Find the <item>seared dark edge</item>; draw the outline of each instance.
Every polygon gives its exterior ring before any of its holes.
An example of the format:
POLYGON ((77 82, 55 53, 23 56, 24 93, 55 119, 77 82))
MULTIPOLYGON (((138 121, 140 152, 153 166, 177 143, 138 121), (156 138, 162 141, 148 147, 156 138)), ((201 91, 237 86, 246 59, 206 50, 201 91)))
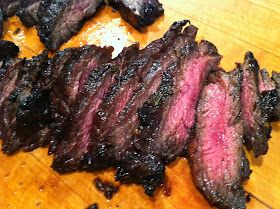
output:
POLYGON ((39 36, 41 40, 46 46, 50 50, 57 50, 60 46, 71 38, 82 26, 86 20, 94 15, 98 9, 103 3, 103 0, 94 0, 96 1, 88 0, 42 0, 38 10, 38 16, 39 22, 37 27, 39 36))
POLYGON ((0 39, 2 37, 3 29, 3 24, 4 18, 2 9, 0 7, 0 39))
POLYGON ((94 179, 94 182, 93 182, 95 185, 96 189, 103 193, 104 193, 104 195, 108 200, 112 199, 114 194, 118 192, 119 188, 119 187, 114 185, 113 183, 106 181, 102 181, 101 178, 97 177, 98 178, 94 179))
POLYGON ((250 176, 249 163, 242 147, 242 140, 243 132, 242 123, 240 117, 241 108, 240 97, 240 91, 242 79, 242 73, 239 69, 228 73, 220 70, 210 76, 209 83, 203 88, 197 111, 197 119, 195 135, 188 147, 189 162, 194 183, 197 187, 212 205, 220 209, 245 209, 245 194, 242 188, 242 182, 250 176))
POLYGON ((273 121, 279 121, 280 119, 280 100, 279 102, 280 98, 280 73, 274 72, 273 70, 272 74, 272 78, 275 83, 277 96, 278 96, 278 102, 274 108, 271 114, 270 115, 270 120, 273 121))
POLYGON ((146 26, 153 24, 156 19, 164 13, 164 11, 162 7, 162 3, 161 5, 158 0, 109 0, 109 4, 111 5, 120 12, 121 16, 134 27, 139 30, 141 30, 146 26))
POLYGON ((17 12, 17 15, 25 26, 29 27, 37 25, 39 21, 38 16, 38 11, 40 4, 43 1, 41 0, 21 0, 19 8, 17 12))
POLYGON ((265 89, 270 87, 260 87, 263 85, 259 85, 259 76, 260 70, 258 64, 256 60, 251 52, 247 52, 245 56, 245 60, 243 64, 237 67, 243 71, 242 92, 241 96, 242 108, 242 114, 244 125, 244 136, 246 144, 248 148, 253 150, 255 157, 257 157, 266 153, 268 149, 268 139, 270 138, 271 126, 267 123, 271 111, 273 107, 277 104, 277 96, 276 91, 264 91, 260 94, 260 90, 265 89))

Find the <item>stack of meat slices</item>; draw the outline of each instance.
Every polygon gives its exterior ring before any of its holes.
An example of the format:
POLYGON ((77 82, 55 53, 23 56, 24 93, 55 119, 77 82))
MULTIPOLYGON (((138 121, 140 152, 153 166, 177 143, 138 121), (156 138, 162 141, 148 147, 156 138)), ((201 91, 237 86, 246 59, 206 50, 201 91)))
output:
POLYGON ((9 46, 5 54, 1 55, 0 86, 0 132, 3 143, 2 151, 7 154, 12 154, 19 150, 30 151, 40 146, 49 145, 49 153, 54 155, 53 168, 61 174, 78 170, 95 171, 112 167, 116 168, 116 179, 124 183, 137 183, 143 185, 146 194, 152 195, 157 187, 163 183, 165 166, 181 156, 188 157, 194 182, 211 204, 220 208, 245 208, 245 195, 241 184, 250 176, 249 164, 243 149, 243 143, 254 152, 256 157, 267 152, 271 128, 268 122, 279 119, 280 75, 274 72, 272 80, 265 69, 260 70, 256 60, 251 52, 246 53, 244 64, 240 64, 231 72, 226 72, 218 67, 221 57, 214 45, 207 41, 195 42, 197 28, 192 25, 185 26, 189 21, 174 22, 162 38, 154 41, 142 50, 135 44, 124 49, 115 59, 111 59, 112 47, 103 48, 92 46, 66 49, 55 54, 54 58, 49 58, 46 51, 30 60, 24 59, 12 58, 19 50, 11 43, 0 44, 1 48, 9 46))

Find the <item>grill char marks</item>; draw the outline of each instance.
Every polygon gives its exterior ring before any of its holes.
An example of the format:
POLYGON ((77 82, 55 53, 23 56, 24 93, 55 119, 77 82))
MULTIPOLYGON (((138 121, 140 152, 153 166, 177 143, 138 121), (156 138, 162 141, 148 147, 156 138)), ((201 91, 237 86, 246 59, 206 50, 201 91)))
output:
POLYGON ((269 116, 269 112, 272 107, 276 105, 277 101, 277 94, 270 91, 270 95, 263 92, 264 98, 261 94, 259 88, 259 82, 258 78, 259 74, 259 67, 257 62, 251 52, 247 52, 245 58, 244 64, 238 66, 243 72, 242 93, 241 97, 242 105, 242 115, 244 123, 244 136, 246 144, 248 148, 253 150, 255 157, 257 157, 266 153, 268 149, 268 140, 270 137, 271 127, 267 123, 269 116), (270 106, 271 108, 266 108, 270 106))
MULTIPOLYGON (((14 87, 9 95, 3 102, 1 106, 0 114, 3 119, 0 124, 3 140, 3 146, 2 148, 5 153, 11 154, 26 145, 25 144, 34 133, 42 128, 40 123, 36 123, 36 121, 25 120, 26 111, 31 104, 30 100, 32 93, 34 84, 38 78, 40 70, 48 65, 45 63, 48 62, 47 52, 40 55, 29 60, 24 61, 21 69, 17 69, 18 71, 13 87, 14 87), (31 130, 28 128, 32 126, 31 130)), ((32 107, 32 111, 36 112, 35 111, 32 107)))
POLYGON ((200 91, 210 71, 218 65, 221 57, 219 56, 215 47, 211 44, 204 41, 198 45, 194 40, 196 31, 191 30, 194 28, 187 28, 186 34, 193 34, 182 41, 183 45, 175 45, 182 53, 177 61, 177 67, 169 69, 164 75, 161 85, 155 93, 151 95, 147 101, 139 111, 140 123, 133 138, 133 148, 131 152, 126 152, 117 171, 116 178, 124 182, 130 181, 144 184, 144 187, 147 194, 151 195, 156 187, 162 183, 164 172, 163 165, 173 160, 177 157, 181 155, 187 143, 192 128, 194 124, 195 110, 198 99, 199 99, 200 91), (170 126, 171 121, 174 126, 170 126))
POLYGON ((82 26, 85 20, 93 16, 96 12, 103 2, 102 0, 94 0, 96 1, 88 0, 42 0, 38 10, 39 22, 38 27, 37 25, 39 35, 41 40, 46 46, 50 50, 57 50, 60 46, 62 44, 69 40, 82 26))
POLYGON ((40 4, 43 1, 41 0, 21 0, 20 4, 19 9, 17 12, 17 15, 21 20, 25 26, 30 27, 37 25, 39 21, 38 16, 38 11, 40 4))
MULTIPOLYGON (((95 127, 93 125, 91 148, 89 153, 87 156, 87 161, 85 162, 87 169, 94 170, 110 166, 114 166, 121 151, 125 141, 125 135, 129 136, 130 126, 135 126, 134 122, 131 120, 128 125, 123 113, 125 108, 133 96, 137 96, 136 92, 140 89, 142 94, 144 92, 140 88, 144 88, 143 84, 147 87, 162 70, 154 59, 158 59, 160 52, 163 52, 163 48, 167 47, 182 28, 187 22, 183 21, 181 22, 175 23, 163 38, 155 41, 142 50, 136 58, 129 63, 126 67, 124 75, 118 79, 118 83, 112 87, 104 102, 103 102, 97 115, 95 127), (119 118, 122 113, 124 118, 119 122, 119 118), (116 136, 120 133, 121 131, 121 136, 116 136)), ((128 116, 134 117, 136 112, 128 116)), ((135 105, 141 105, 140 103, 135 105)), ((134 104, 130 104, 136 107, 134 104)), ((139 96, 141 95, 139 91, 139 96)))
POLYGON ((120 13, 122 17, 134 27, 139 30, 141 30, 146 26, 150 25, 154 23, 155 19, 162 15, 164 11, 161 4, 156 0, 109 0, 109 2, 115 9, 119 10, 120 13))
POLYGON ((197 121, 195 135, 188 147, 189 162, 194 183, 211 204, 221 209, 233 209, 231 208, 245 209, 245 194, 242 188, 242 182, 249 177, 250 173, 248 161, 244 153, 242 146, 242 142, 243 130, 240 118, 241 105, 240 100, 240 92, 242 77, 242 72, 238 70, 228 73, 220 70, 210 76, 209 83, 203 88, 197 111, 197 121))
POLYGON ((85 47, 69 49, 58 55, 54 58, 54 68, 59 72, 55 83, 53 86, 51 96, 51 101, 55 108, 55 120, 52 126, 53 133, 53 137, 50 148, 49 153, 51 153, 55 150, 56 146, 62 137, 61 130, 64 129, 66 124, 65 121, 69 114, 71 106, 73 105, 76 100, 77 95, 81 92, 91 72, 95 69, 100 65, 108 62, 111 58, 112 48, 101 48, 94 46, 85 46, 85 47))

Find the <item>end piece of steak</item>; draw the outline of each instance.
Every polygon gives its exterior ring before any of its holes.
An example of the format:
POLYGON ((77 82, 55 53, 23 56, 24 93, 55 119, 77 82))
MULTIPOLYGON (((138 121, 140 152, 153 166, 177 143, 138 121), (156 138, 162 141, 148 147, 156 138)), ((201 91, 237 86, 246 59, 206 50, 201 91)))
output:
POLYGON ((220 61, 221 57, 218 53, 216 47, 208 42, 202 41, 199 45, 191 38, 185 40, 182 50, 185 50, 179 61, 178 66, 165 73, 161 84, 156 92, 150 96, 138 112, 140 120, 134 132, 132 141, 133 150, 125 153, 118 168, 116 178, 125 182, 130 181, 144 184, 145 192, 151 196, 156 187, 160 185, 163 181, 164 169, 155 169, 155 168, 170 162, 181 155, 187 144, 195 121, 195 113, 196 107, 200 94, 200 92, 209 73, 216 68, 220 61))
POLYGON ((53 133, 53 137, 50 148, 49 153, 52 153, 59 142, 61 137, 61 130, 64 129, 66 124, 64 123, 70 112, 70 108, 74 103, 79 92, 81 92, 91 72, 95 69, 100 65, 109 62, 111 59, 111 55, 113 50, 111 47, 107 48, 102 48, 98 47, 91 45, 93 46, 86 46, 79 48, 68 49, 61 52, 54 59, 54 66, 55 70, 60 71, 52 88, 51 97, 52 104, 55 108, 54 113, 54 121, 52 125, 53 133))
POLYGON ((255 157, 257 157, 266 153, 268 149, 268 140, 270 137, 271 128, 267 122, 268 122, 270 108, 267 107, 276 105, 277 95, 275 91, 270 93, 265 96, 266 92, 260 93, 259 79, 259 67, 257 61, 251 52, 247 52, 245 56, 245 60, 243 64, 237 67, 243 70, 242 92, 241 96, 242 108, 242 115, 245 129, 244 130, 244 137, 246 145, 248 148, 253 150, 255 157))
POLYGON ((4 17, 9 17, 15 15, 19 7, 20 3, 21 0, 1 0, 0 3, 0 7, 2 10, 4 17))
POLYGON ((82 26, 85 20, 93 16, 102 4, 104 0, 42 0, 42 1, 39 7, 38 14, 39 22, 37 27, 39 36, 41 40, 46 46, 50 50, 57 50, 60 46, 71 38, 82 26))
POLYGON ((32 94, 33 86, 37 79, 41 70, 48 65, 48 57, 46 51, 44 53, 40 55, 29 60, 24 61, 24 65, 19 67, 16 80, 15 79, 14 88, 10 94, 3 102, 1 106, 0 113, 2 119, 3 119, 0 123, 0 128, 2 133, 3 141, 3 148, 4 153, 9 154, 13 153, 24 146, 26 141, 27 140, 32 137, 32 136, 36 131, 41 129, 41 124, 34 121, 19 120, 24 114, 20 111, 25 109, 30 103, 30 97, 32 94), (31 122, 32 126, 31 130, 27 128, 30 124, 28 123, 31 122))
POLYGON ((30 27, 37 25, 39 21, 38 16, 38 12, 40 4, 43 1, 41 0, 21 0, 20 4, 19 9, 17 12, 17 15, 25 26, 30 27))
POLYGON ((4 40, 0 40, 0 62, 3 58, 4 59, 8 57, 15 57, 19 52, 19 47, 17 46, 12 42, 4 40))
POLYGON ((150 25, 154 23, 155 19, 162 15, 164 12, 163 7, 162 9, 162 4, 159 3, 158 0, 109 0, 109 4, 111 5, 120 12, 121 16, 134 27, 138 30, 142 30, 143 28, 144 27, 150 25))
POLYGON ((206 198, 210 204, 220 209, 233 209, 231 208, 245 209, 245 194, 242 188, 242 182, 250 176, 249 163, 242 147, 242 142, 243 130, 240 118, 241 105, 240 100, 240 92, 242 77, 242 72, 238 70, 228 73, 220 70, 210 76, 209 83, 203 88, 197 111, 197 119, 195 135, 188 147, 189 162, 194 183, 206 198))

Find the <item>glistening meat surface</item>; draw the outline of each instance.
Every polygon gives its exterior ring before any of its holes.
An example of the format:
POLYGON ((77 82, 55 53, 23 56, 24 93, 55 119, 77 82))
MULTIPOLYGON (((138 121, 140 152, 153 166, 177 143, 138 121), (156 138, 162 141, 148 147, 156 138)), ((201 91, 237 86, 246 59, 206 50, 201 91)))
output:
POLYGON ((188 148, 189 162, 194 183, 211 204, 221 209, 231 209, 236 208, 241 209, 245 209, 245 194, 242 188, 242 183, 244 179, 248 178, 250 173, 248 161, 244 153, 242 146, 242 142, 243 130, 240 118, 241 105, 240 100, 240 93, 242 74, 239 70, 229 73, 219 70, 211 76, 209 83, 203 88, 197 111, 197 121, 195 135, 191 141, 188 148))

